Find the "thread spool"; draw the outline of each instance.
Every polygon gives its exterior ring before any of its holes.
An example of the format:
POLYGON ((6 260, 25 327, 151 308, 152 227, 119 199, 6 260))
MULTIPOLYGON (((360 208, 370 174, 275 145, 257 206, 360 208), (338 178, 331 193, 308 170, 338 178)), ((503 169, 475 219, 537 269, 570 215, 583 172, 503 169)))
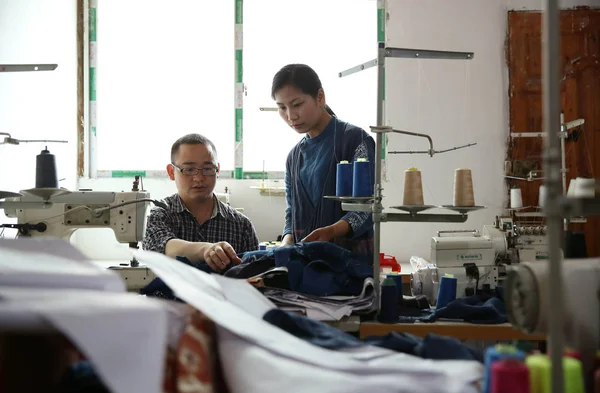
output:
POLYGON ((595 197, 595 179, 591 178, 584 178, 580 177, 576 179, 576 182, 574 196, 578 198, 591 198, 595 197))
POLYGON ((578 179, 579 178, 575 178, 570 180, 567 192, 567 196, 570 197, 575 197, 576 190, 578 179))
POLYGON ((36 188, 58 188, 58 183, 57 170, 56 165, 55 156, 45 149, 40 152, 36 157, 36 188))
POLYGON ((365 158, 359 158, 354 162, 353 167, 353 176, 352 197, 368 197, 373 195, 374 189, 374 184, 372 178, 372 174, 370 168, 369 161, 365 158))
POLYGON ((454 186, 453 205, 463 207, 470 207, 475 206, 472 177, 471 169, 462 168, 455 170, 454 181, 454 186))
POLYGON ((410 168, 404 172, 405 177, 404 182, 404 186, 403 205, 423 205, 424 203, 422 181, 421 172, 416 168, 410 168))
POLYGON ((515 209, 522 208, 523 206, 521 189, 519 188, 512 188, 510 191, 510 205, 511 209, 515 209))
POLYGON ((529 370, 530 388, 530 392, 550 393, 550 373, 551 363, 547 356, 542 354, 528 356, 525 362, 529 370))
POLYGON ((485 353, 484 366, 485 369, 484 374, 484 386, 483 393, 491 393, 491 369, 493 364, 498 361, 506 359, 513 359, 521 361, 525 361, 525 354, 514 346, 499 344, 495 346, 488 348, 485 353))
POLYGON ((444 275, 446 276, 441 277, 436 304, 436 308, 439 309, 445 307, 447 304, 456 299, 457 285, 457 278, 449 275, 444 275))
POLYGON ((394 279, 387 277, 382 281, 381 287, 381 304, 380 311, 379 320, 384 323, 394 323, 398 322, 398 316, 397 301, 398 293, 394 279))
MULTIPOLYGON (((529 369, 530 379, 530 392, 551 393, 551 362, 547 355, 532 355, 527 358, 525 362, 529 369)), ((564 391, 571 393, 585 393, 585 391, 581 361, 575 358, 569 357, 563 357, 564 380, 565 384, 564 391)))
POLYGON ((547 198, 547 188, 545 185, 541 185, 539 188, 538 201, 538 206, 543 208, 545 206, 545 202, 547 198))
POLYGON ((530 393, 529 378, 529 370, 525 364, 519 360, 513 359, 505 359, 493 363, 491 367, 491 393, 530 393))
POLYGON ((563 360, 564 377, 565 381, 565 387, 564 391, 571 393, 585 393, 585 385, 583 377, 583 373, 582 364, 580 360, 572 357, 564 357, 563 360))
POLYGON ((336 196, 352 196, 353 192, 353 168, 352 164, 347 161, 341 161, 337 164, 336 181, 336 196))

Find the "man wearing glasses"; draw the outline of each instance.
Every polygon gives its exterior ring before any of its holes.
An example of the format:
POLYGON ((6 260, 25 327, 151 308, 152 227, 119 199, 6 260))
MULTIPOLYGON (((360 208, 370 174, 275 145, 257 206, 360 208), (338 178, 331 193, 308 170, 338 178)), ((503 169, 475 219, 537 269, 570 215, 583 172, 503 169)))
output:
POLYGON ((214 271, 221 272, 232 263, 237 264, 242 261, 235 254, 258 249, 258 239, 253 225, 246 216, 218 200, 213 193, 220 166, 217 159, 217 152, 213 143, 204 136, 197 134, 189 134, 177 140, 173 145, 171 151, 171 163, 167 165, 167 171, 171 180, 175 181, 178 193, 168 197, 164 201, 169 208, 154 207, 149 215, 143 244, 143 249, 162 253, 171 257, 186 257, 193 262, 205 261, 214 271))

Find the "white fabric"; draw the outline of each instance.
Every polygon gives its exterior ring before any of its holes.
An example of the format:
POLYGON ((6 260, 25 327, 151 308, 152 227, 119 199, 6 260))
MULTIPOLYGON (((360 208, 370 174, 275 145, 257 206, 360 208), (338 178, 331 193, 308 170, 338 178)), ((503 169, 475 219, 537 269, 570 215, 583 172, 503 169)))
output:
MULTIPOLYGON (((103 292, 87 290, 69 290, 0 287, 0 328, 9 325, 14 327, 14 320, 37 322, 44 321, 63 334, 90 360, 99 376, 109 389, 115 393, 129 393, 133 392, 156 393, 161 392, 167 341, 167 311, 161 302, 134 294, 103 292)), ((22 330, 39 327, 37 326, 21 326, 22 330)))
POLYGON ((0 285, 22 287, 87 289, 117 292, 126 292, 126 286, 117 273, 99 267, 89 262, 83 254, 69 243, 61 239, 41 238, 24 238, 20 239, 0 239, 0 285))
POLYGON ((323 349, 295 337, 263 320, 264 313, 273 307, 259 295, 258 291, 245 281, 210 275, 158 253, 137 250, 135 254, 138 261, 147 265, 181 298, 202 312, 219 326, 219 349, 227 382, 233 393, 273 392, 302 393, 310 391, 327 392, 402 392, 465 393, 478 391, 475 384, 482 379, 483 365, 473 361, 433 361, 370 346, 358 350, 345 352, 323 349), (226 295, 231 287, 235 287, 235 297, 226 295))
POLYGON ((267 392, 304 393, 308 392, 331 393, 362 393, 367 392, 388 393, 481 393, 480 389, 474 381, 482 374, 482 368, 472 362, 454 361, 430 361, 403 354, 397 353, 367 361, 342 369, 334 367, 321 367, 314 364, 300 361, 293 357, 283 356, 256 345, 224 329, 219 329, 219 352, 230 392, 258 393, 267 392))
POLYGON ((167 310, 164 302, 125 292, 125 286, 118 274, 98 267, 86 260, 85 256, 64 240, 19 238, 0 240, 0 331, 39 332, 60 332, 90 360, 99 376, 113 393, 128 393, 132 392, 161 393, 167 342, 167 310))

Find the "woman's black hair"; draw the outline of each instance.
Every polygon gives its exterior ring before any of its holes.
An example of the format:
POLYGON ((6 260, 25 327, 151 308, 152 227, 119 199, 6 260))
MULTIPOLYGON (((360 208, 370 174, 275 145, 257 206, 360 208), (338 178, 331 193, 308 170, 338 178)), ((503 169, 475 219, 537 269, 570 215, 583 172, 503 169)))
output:
MULTIPOLYGON (((275 75, 273 79, 271 93, 273 99, 275 99, 275 93, 280 89, 288 85, 292 86, 304 93, 316 99, 319 90, 322 89, 322 84, 316 72, 309 66, 302 64, 288 64, 279 70, 275 75)), ((327 104, 324 109, 332 116, 336 115, 327 104)))

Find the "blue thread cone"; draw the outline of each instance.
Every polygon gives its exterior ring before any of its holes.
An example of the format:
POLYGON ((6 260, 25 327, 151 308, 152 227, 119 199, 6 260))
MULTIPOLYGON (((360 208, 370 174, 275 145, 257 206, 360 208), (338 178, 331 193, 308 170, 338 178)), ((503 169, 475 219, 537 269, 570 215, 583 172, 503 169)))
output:
POLYGON ((484 374, 484 386, 483 393, 490 393, 491 383, 491 367, 493 363, 499 360, 508 359, 516 359, 521 361, 525 361, 525 354, 519 350, 515 347, 510 345, 502 345, 500 344, 493 347, 488 348, 485 353, 484 365, 485 369, 484 374))
POLYGON ((445 307, 447 304, 456 299, 457 285, 457 278, 446 276, 441 277, 436 304, 436 308, 439 309, 445 307))
POLYGON ((387 276, 383 281, 381 285, 381 305, 379 319, 381 322, 388 323, 394 323, 398 322, 397 296, 398 296, 396 285, 393 279, 387 276))
POLYGON ((336 196, 352 196, 353 190, 353 166, 347 161, 342 161, 337 164, 336 181, 336 196))
POLYGON ((374 189, 374 183, 373 181, 369 163, 367 159, 359 159, 354 162, 353 167, 353 180, 352 197, 368 197, 373 195, 374 189))

